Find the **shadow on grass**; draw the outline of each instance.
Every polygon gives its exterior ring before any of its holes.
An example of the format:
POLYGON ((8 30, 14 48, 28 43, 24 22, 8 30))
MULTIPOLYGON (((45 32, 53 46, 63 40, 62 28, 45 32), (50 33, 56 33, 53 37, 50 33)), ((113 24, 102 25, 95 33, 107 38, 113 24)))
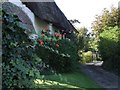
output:
POLYGON ((78 89, 79 90, 102 90, 101 87, 94 82, 85 75, 85 74, 77 72, 72 73, 59 74, 53 75, 46 75, 44 79, 43 80, 37 79, 34 80, 35 85, 37 85, 37 87, 44 88, 67 88, 65 89, 69 88, 69 89, 70 90, 70 88, 78 89))

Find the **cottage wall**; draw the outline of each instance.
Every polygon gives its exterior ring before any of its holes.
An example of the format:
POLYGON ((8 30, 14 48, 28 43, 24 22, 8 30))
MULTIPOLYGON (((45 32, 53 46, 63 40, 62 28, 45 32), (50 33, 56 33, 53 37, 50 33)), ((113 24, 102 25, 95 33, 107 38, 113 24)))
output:
POLYGON ((35 25, 34 23, 36 29, 36 33, 39 33, 37 34, 41 33, 41 31, 45 28, 52 29, 51 33, 53 36, 54 32, 58 31, 57 32, 60 30, 58 28, 52 25, 52 28, 50 28, 50 24, 51 24, 53 23, 49 23, 39 19, 38 17, 35 17, 35 22, 34 20, 35 25))
MULTIPOLYGON (((47 22, 39 19, 37 16, 35 16, 33 12, 28 8, 19 0, 16 2, 14 0, 10 0, 8 1, 16 5, 22 9, 27 15, 30 19, 32 23, 35 30, 31 30, 38 34, 42 33, 41 32, 41 30, 43 30, 45 28, 49 28, 50 23, 47 22)), ((53 26, 52 27, 53 31, 52 32, 53 35, 55 31, 59 31, 59 29, 57 27, 53 26)))

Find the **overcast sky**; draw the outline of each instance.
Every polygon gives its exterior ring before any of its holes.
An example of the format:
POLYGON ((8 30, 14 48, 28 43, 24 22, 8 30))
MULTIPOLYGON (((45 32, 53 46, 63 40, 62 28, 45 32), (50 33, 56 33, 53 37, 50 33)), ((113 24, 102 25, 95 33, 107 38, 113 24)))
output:
POLYGON ((96 13, 97 14, 99 15, 104 8, 106 8, 110 9, 110 8, 112 5, 116 7, 118 7, 118 3, 120 0, 55 0, 55 1, 59 7, 68 19, 77 19, 82 23, 78 26, 84 26, 88 28, 89 29, 90 29, 92 21, 94 21, 95 17, 96 13))

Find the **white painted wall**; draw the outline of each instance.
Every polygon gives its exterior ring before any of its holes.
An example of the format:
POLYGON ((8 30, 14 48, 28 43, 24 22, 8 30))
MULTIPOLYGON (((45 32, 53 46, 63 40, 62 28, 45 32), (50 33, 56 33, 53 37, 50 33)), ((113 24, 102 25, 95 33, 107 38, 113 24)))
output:
MULTIPOLYGON (((17 0, 10 0, 8 1, 20 7, 27 15, 30 19, 32 23, 34 28, 35 28, 35 32, 39 34, 41 30, 47 27, 48 28, 49 28, 51 36, 52 35, 54 35, 54 31, 55 27, 52 26, 52 23, 48 24, 45 24, 45 22, 40 20, 36 17, 35 16, 33 12, 28 8, 19 0, 15 1, 17 0)), ((57 28, 56 27, 56 29, 57 29, 57 28)))

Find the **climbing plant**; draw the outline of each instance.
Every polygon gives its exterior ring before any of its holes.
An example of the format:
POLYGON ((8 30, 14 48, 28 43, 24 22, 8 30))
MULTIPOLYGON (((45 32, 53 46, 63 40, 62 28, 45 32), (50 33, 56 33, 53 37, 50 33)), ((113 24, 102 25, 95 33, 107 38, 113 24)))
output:
POLYGON ((16 15, 12 15, 5 13, 7 12, 2 11, 2 37, 2 57, 2 80, 3 80, 2 84, 3 88, 24 88, 33 88, 35 87, 35 83, 34 85, 33 80, 36 78, 41 78, 39 70, 37 67, 37 66, 41 61, 40 57, 39 59, 36 59, 35 57, 34 50, 31 46, 33 45, 31 40, 29 38, 25 32, 25 29, 22 28, 22 24, 16 15))

